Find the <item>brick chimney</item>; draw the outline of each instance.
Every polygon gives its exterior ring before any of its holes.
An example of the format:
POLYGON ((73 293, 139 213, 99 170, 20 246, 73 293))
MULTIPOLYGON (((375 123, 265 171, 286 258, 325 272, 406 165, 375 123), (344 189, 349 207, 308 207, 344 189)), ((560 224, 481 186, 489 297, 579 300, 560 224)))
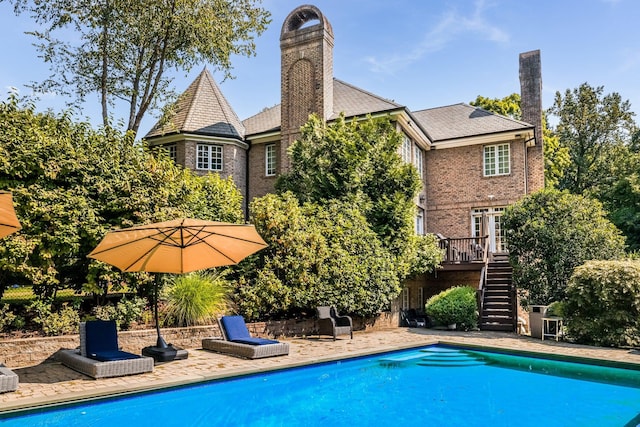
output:
POLYGON ((333 55, 334 37, 331 25, 318 8, 309 4, 297 8, 290 13, 283 23, 280 39, 281 55, 281 127, 280 162, 281 172, 286 172, 291 164, 286 150, 298 136, 300 128, 307 121, 310 114, 315 113, 326 121, 333 113, 333 55))
POLYGON ((530 124, 534 126, 534 140, 527 143, 527 193, 534 192, 544 187, 544 157, 543 152, 542 107, 542 79, 540 49, 519 54, 519 73, 521 89, 521 103, 522 121, 530 124))

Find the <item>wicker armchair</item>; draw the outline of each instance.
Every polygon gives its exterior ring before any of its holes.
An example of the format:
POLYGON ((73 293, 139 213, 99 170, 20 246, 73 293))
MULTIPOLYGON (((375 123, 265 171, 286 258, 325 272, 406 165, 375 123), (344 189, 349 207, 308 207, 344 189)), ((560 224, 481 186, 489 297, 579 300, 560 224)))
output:
POLYGON ((318 335, 332 335, 335 342, 337 335, 350 334, 351 340, 353 337, 353 323, 350 316, 343 315, 339 315, 334 306, 322 306, 317 307, 318 323, 318 335))
POLYGON ((8 392, 11 391, 15 391, 18 387, 18 375, 16 374, 8 368, 1 364, 0 365, 0 393, 8 392))
MULTIPOLYGON (((116 326, 114 322, 104 322, 100 336, 93 337, 87 329, 87 323, 83 322, 80 325, 80 349, 61 350, 56 353, 56 359, 66 366, 72 369, 96 379, 129 375, 148 372, 152 372, 154 367, 154 359, 150 357, 144 357, 118 350, 116 326)), ((91 326, 99 321, 93 321, 91 326)))

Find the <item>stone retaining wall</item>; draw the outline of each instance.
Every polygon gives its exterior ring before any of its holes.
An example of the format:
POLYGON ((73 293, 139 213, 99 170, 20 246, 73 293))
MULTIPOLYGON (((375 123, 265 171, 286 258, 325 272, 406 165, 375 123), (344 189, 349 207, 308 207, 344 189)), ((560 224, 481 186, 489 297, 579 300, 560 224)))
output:
MULTIPOLYGON (((0 341, 0 362, 11 368, 19 368, 54 361, 55 353, 62 349, 71 349, 79 347, 78 334, 53 337, 41 337, 0 341)), ((317 330, 316 319, 307 319, 303 320, 289 320, 251 323, 247 325, 251 333, 256 336, 277 338, 282 337, 303 337, 315 335, 317 330)), ((191 327, 162 329, 161 333, 166 342, 182 348, 201 348, 201 340, 206 337, 222 337, 217 325, 191 327)), ((118 335, 119 344, 124 351, 140 354, 142 348, 156 344, 157 334, 154 328, 145 330, 121 331, 118 335)), ((384 313, 378 317, 370 319, 354 319, 354 330, 375 330, 398 326, 398 315, 393 313, 384 313)))

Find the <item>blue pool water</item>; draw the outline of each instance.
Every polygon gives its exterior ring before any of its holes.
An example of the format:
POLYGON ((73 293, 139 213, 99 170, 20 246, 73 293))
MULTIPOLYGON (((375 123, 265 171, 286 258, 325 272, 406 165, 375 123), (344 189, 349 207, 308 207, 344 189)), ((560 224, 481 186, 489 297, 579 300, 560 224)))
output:
POLYGON ((484 426, 640 426, 640 371, 555 361, 458 348, 432 346, 423 348, 220 381, 156 392, 71 405, 51 410, 33 411, 23 415, 0 418, 1 426, 260 426, 484 426))

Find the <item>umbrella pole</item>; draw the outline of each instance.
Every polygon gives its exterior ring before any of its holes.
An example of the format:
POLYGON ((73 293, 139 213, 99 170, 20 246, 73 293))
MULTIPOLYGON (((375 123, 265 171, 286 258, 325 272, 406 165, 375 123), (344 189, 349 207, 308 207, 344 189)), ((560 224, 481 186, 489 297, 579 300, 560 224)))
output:
POLYGON ((168 348, 167 344, 161 335, 159 322, 158 309, 159 282, 159 276, 160 275, 156 274, 154 284, 155 295, 154 296, 154 314, 157 333, 157 347, 162 348, 168 348))

